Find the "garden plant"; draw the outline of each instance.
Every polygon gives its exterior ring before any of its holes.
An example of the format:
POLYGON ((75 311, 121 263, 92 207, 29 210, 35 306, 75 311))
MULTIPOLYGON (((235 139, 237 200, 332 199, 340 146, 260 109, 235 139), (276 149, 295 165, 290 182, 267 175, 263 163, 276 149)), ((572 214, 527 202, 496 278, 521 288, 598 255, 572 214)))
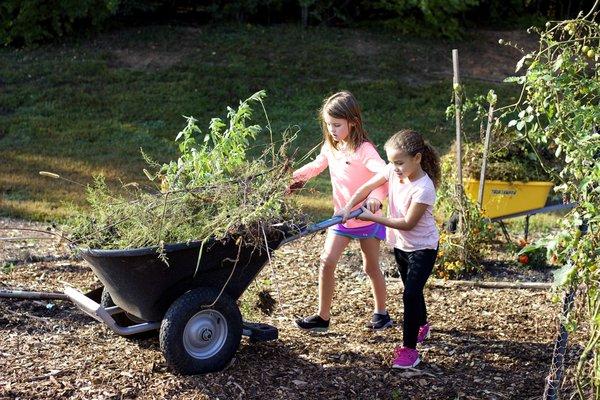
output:
POLYGON ((557 284, 566 292, 577 289, 582 297, 584 316, 582 320, 575 320, 576 313, 570 313, 570 319, 562 322, 569 332, 582 328, 587 332, 587 344, 580 355, 575 374, 576 393, 581 399, 600 398, 600 272, 598 268, 600 264, 600 92, 600 27, 596 20, 598 1, 591 12, 572 20, 548 22, 543 29, 533 29, 540 36, 538 49, 525 55, 517 65, 516 73, 524 69, 524 75, 509 79, 522 86, 521 95, 516 103, 503 108, 500 117, 510 127, 515 127, 519 138, 534 148, 543 147, 552 152, 563 166, 558 172, 548 165, 540 153, 536 152, 539 163, 558 185, 554 188, 566 201, 577 202, 577 207, 562 219, 560 231, 540 242, 547 248, 549 258, 556 264, 564 266, 557 273, 557 284))

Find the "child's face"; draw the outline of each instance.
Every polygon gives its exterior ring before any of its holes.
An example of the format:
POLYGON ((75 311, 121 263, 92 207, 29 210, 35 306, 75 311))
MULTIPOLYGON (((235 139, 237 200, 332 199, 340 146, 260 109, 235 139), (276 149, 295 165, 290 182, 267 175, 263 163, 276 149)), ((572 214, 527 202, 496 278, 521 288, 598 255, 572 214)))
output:
POLYGON ((386 152, 389 162, 393 164, 395 172, 401 181, 404 178, 412 179, 421 169, 420 163, 421 159, 421 153, 417 153, 414 157, 399 149, 386 148, 386 152))
POLYGON ((351 129, 353 124, 349 123, 346 119, 341 118, 335 118, 331 116, 324 112, 323 119, 327 128, 328 133, 330 134, 334 141, 338 142, 342 142, 346 140, 350 134, 351 129))

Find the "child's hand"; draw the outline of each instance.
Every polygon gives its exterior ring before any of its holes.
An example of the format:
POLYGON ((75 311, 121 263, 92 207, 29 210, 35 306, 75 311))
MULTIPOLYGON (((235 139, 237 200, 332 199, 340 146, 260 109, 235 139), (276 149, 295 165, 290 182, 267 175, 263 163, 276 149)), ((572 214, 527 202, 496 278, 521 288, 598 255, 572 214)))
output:
POLYGON ((369 209, 363 206, 361 209, 364 211, 357 217, 357 219, 367 221, 372 221, 375 216, 369 209))
POLYGON ((348 208, 344 207, 335 213, 333 216, 338 216, 342 217, 342 219, 341 223, 345 223, 349 218, 350 211, 348 208))
POLYGON ((285 194, 290 194, 299 190, 304 186, 306 182, 304 181, 296 181, 298 182, 294 182, 286 189, 285 194))
POLYGON ((382 208, 382 204, 378 199, 372 198, 368 198, 364 204, 364 205, 367 209, 373 213, 377 212, 379 210, 382 208))

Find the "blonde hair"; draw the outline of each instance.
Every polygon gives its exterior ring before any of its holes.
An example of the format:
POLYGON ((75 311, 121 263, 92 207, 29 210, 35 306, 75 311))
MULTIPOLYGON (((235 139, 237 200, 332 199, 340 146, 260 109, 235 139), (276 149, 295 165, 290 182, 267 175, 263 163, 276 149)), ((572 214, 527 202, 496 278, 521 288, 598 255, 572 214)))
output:
POLYGON ((435 187, 438 188, 441 182, 441 167, 440 158, 437 152, 428 142, 424 140, 421 134, 413 130, 405 129, 396 133, 389 138, 385 144, 384 148, 389 149, 400 150, 413 157, 417 154, 421 152, 421 167, 433 181, 435 187))
POLYGON ((337 150, 338 142, 334 141, 328 132, 326 124, 324 120, 324 115, 326 114, 333 118, 344 119, 349 123, 353 125, 350 130, 347 140, 349 147, 352 151, 356 150, 363 142, 372 142, 368 137, 368 133, 364 130, 362 120, 360 108, 356 98, 348 91, 340 91, 325 99, 319 113, 323 133, 324 141, 329 144, 332 148, 337 150))

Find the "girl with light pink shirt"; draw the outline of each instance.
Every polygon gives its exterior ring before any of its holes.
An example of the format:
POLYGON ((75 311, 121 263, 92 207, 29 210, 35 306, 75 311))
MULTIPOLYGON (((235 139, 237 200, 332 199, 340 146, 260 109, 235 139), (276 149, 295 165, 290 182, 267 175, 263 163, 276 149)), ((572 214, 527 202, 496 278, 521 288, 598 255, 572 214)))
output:
POLYGON ((388 184, 388 217, 373 214, 366 206, 358 219, 380 223, 387 226, 387 240, 394 248, 394 252, 404 286, 403 299, 404 310, 403 331, 403 346, 396 348, 392 364, 392 368, 410 368, 416 366, 420 361, 416 345, 429 337, 430 331, 423 292, 425 284, 432 271, 437 256, 439 236, 438 231, 433 215, 433 208, 441 175, 440 160, 435 150, 417 132, 410 130, 402 130, 391 137, 385 144, 385 149, 389 163, 386 168, 359 188, 339 214, 346 220, 350 211, 370 193, 383 185, 388 184))
MULTIPOLYGON (((359 187, 385 168, 386 164, 379 155, 363 127, 359 105, 351 92, 343 91, 331 96, 325 100, 319 114, 324 138, 324 143, 316 159, 300 168, 293 173, 294 184, 289 188, 296 189, 302 186, 308 180, 329 168, 332 186, 334 209, 336 213, 346 205, 351 196, 359 187)), ((334 271, 342 253, 352 239, 359 239, 363 262, 363 269, 370 279, 374 300, 374 314, 367 327, 374 330, 384 329, 391 326, 392 322, 386 310, 386 301, 387 293, 384 278, 379 266, 379 242, 385 238, 385 227, 380 224, 367 221, 351 220, 329 228, 321 258, 319 273, 319 306, 317 314, 296 320, 296 325, 301 329, 324 332, 328 330, 335 283, 334 271)), ((371 192, 365 193, 365 207, 377 216, 387 193, 387 187, 381 187, 371 192)))

